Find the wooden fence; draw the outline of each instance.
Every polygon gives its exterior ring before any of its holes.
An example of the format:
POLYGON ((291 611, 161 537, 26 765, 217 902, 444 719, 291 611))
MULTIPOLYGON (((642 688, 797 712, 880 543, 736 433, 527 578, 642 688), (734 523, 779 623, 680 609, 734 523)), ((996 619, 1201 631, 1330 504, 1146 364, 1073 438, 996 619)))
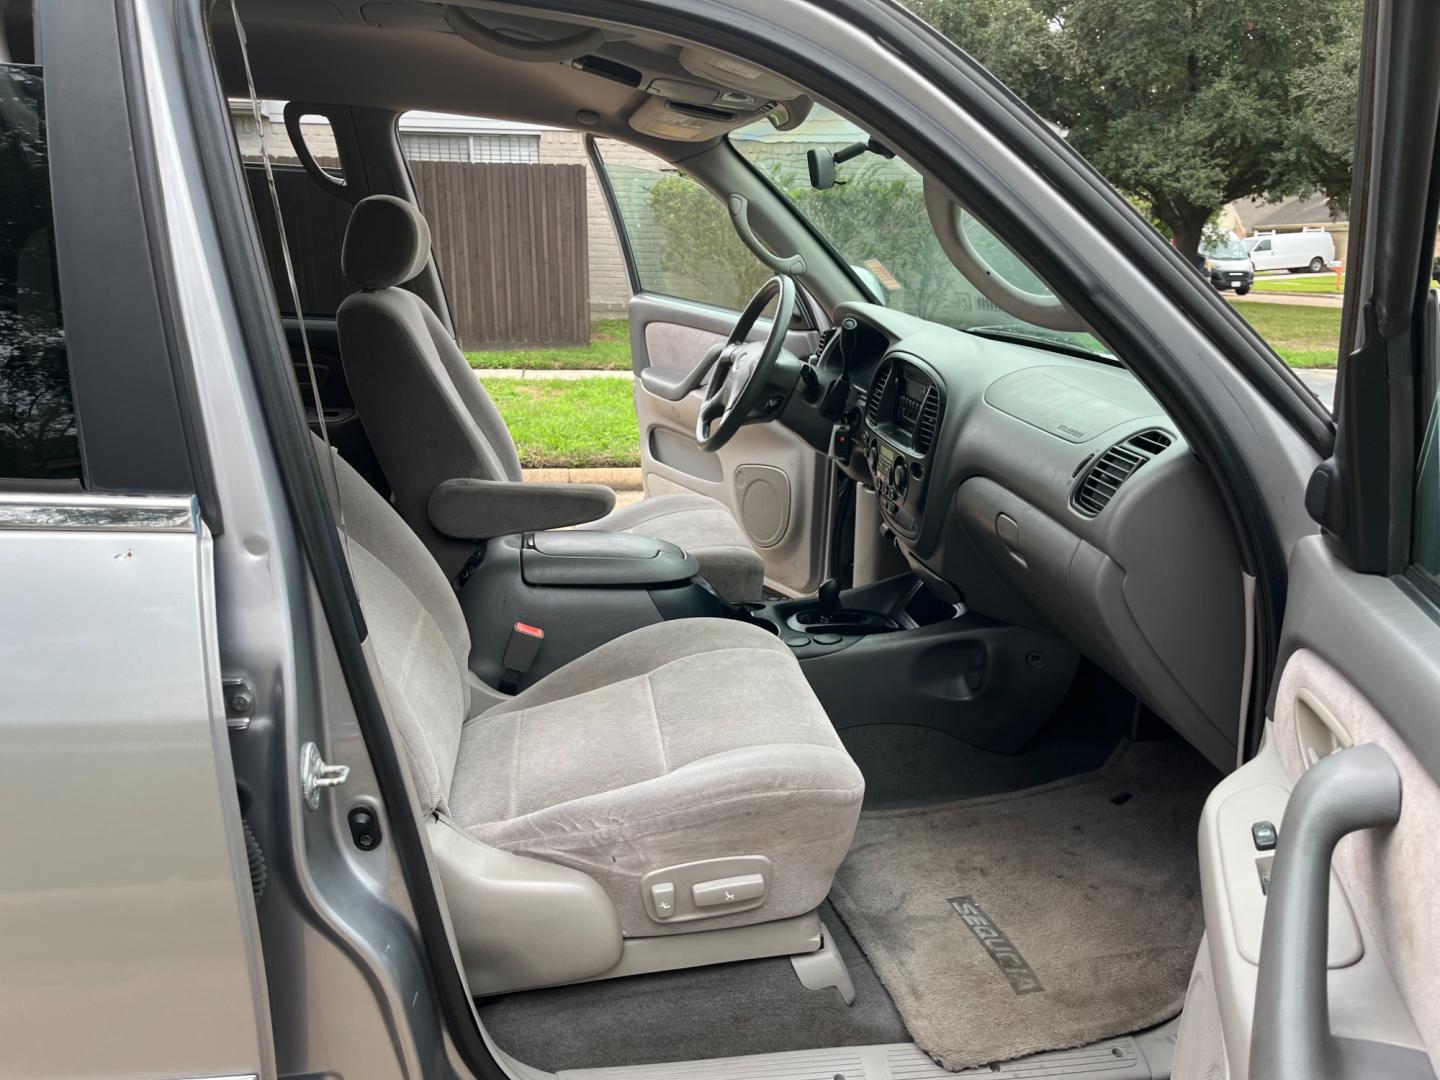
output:
POLYGON ((421 205, 431 225, 435 251, 459 335, 467 347, 583 344, 589 340, 589 279, 585 168, 577 164, 473 164, 423 161, 410 163, 421 205))
MULTIPOLYGON (((578 345, 589 341, 589 281, 585 170, 581 164, 479 164, 419 161, 410 164, 460 342, 467 349, 578 345)), ((280 165, 274 170, 303 310, 308 314, 330 315, 352 287, 339 272, 339 254, 350 205, 319 188, 298 166, 280 165)), ((246 167, 247 176, 283 312, 292 311, 264 179, 259 169, 246 167)))

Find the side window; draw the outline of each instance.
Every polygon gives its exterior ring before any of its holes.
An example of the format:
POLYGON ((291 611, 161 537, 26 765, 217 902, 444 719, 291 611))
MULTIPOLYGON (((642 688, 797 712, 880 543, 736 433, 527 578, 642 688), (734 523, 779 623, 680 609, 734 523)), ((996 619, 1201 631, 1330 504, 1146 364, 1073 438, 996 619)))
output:
POLYGON ((41 68, 21 65, 0 65, 0 93, 7 106, 0 110, 0 481, 78 481, 81 476, 79 445, 66 348, 55 254, 41 68))
POLYGON ((1415 568, 1426 576, 1432 585, 1440 589, 1440 441, 1437 437, 1437 410, 1432 408, 1430 421, 1425 434, 1417 467, 1415 500, 1413 514, 1412 561, 1415 568))
MULTIPOLYGON (((261 129, 263 125, 295 273, 301 308, 306 316, 331 318, 351 288, 340 270, 340 255, 351 204, 326 190, 306 173, 293 146, 283 120, 284 102, 261 101, 258 124, 249 99, 231 99, 230 110, 247 183, 279 308, 283 317, 296 315, 263 168, 261 129)), ((300 123, 302 139, 320 167, 336 179, 344 180, 331 123, 322 115, 304 115, 300 123)))
POLYGON ((1271 251, 1271 241, 1267 239, 1261 241, 1255 245, 1253 251, 1262 253, 1271 251))
POLYGON ((619 211, 632 264, 642 290, 732 309, 742 308, 771 273, 738 239, 723 204, 714 195, 661 160, 625 144, 601 138, 598 143, 606 177, 619 211))

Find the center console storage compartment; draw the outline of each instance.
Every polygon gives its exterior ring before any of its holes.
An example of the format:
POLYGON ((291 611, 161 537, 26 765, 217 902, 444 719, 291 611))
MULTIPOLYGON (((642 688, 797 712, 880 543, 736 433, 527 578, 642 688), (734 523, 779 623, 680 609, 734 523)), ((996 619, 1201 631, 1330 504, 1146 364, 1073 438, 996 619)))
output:
POLYGON ((489 686, 500 686, 506 676, 505 653, 518 623, 544 631, 535 659, 515 682, 520 690, 583 654, 631 630, 667 619, 727 615, 730 610, 700 578, 696 561, 677 546, 664 541, 624 533, 580 530, 515 534, 492 539, 485 547, 483 558, 460 589, 459 597, 471 635, 470 669, 489 686))

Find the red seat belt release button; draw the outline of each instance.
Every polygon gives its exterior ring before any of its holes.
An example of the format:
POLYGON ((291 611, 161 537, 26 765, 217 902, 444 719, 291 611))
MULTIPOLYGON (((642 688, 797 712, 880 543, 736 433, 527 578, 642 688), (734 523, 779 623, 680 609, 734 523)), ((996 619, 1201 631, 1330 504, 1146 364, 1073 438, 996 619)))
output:
POLYGON ((518 621, 513 624, 502 660, 504 671, 499 688, 504 693, 514 693, 523 677, 533 665, 544 639, 545 633, 542 628, 524 622, 518 621))

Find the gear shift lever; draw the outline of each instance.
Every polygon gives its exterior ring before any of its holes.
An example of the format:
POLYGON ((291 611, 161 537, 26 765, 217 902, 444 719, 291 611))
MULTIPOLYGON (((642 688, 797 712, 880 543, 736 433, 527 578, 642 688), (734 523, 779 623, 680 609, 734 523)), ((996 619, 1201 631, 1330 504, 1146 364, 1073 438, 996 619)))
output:
POLYGON ((834 613, 838 606, 840 594, 840 581, 836 578, 832 577, 827 579, 818 587, 818 616, 820 621, 828 620, 834 613))

